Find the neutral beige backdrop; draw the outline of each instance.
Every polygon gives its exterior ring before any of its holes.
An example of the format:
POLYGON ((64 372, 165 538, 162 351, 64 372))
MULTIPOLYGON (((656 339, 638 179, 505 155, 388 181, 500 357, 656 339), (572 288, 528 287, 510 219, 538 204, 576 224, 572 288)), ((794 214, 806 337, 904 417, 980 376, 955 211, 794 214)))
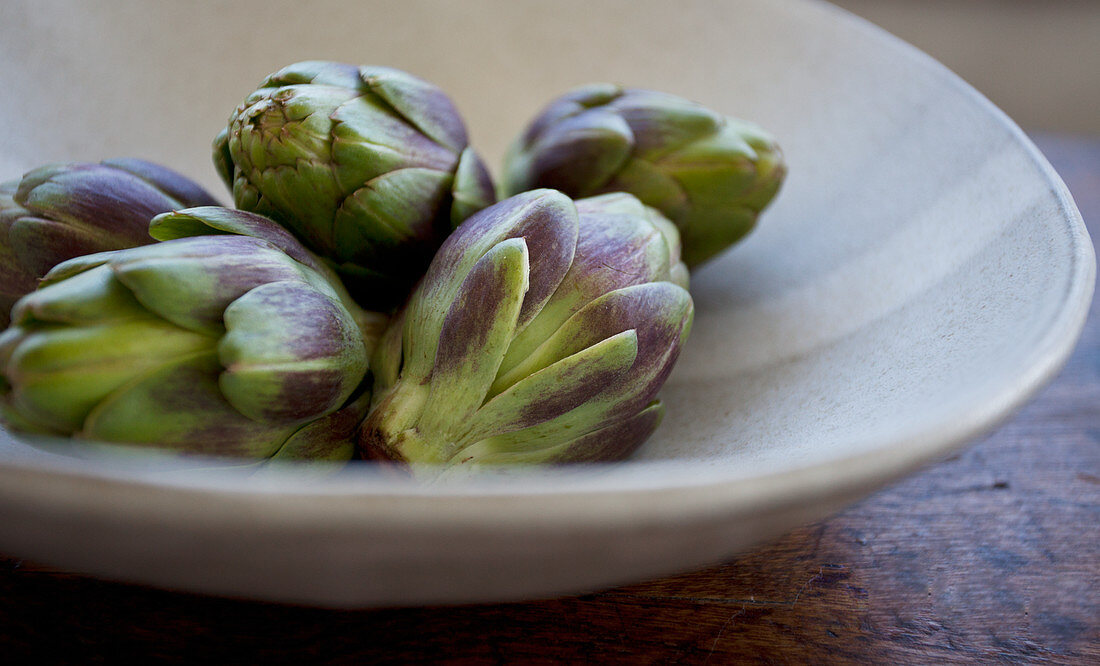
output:
MULTIPOLYGON (((10 177, 39 162, 101 159, 106 148, 168 163, 220 191, 210 163, 208 143, 238 101, 275 67, 301 59, 320 58, 393 65, 420 74, 451 92, 470 125, 473 141, 495 169, 507 141, 548 97, 581 82, 568 68, 546 67, 545 62, 584 61, 588 80, 608 80, 669 90, 759 121, 762 112, 751 105, 759 90, 745 89, 723 97, 712 83, 733 68, 755 70, 754 62, 724 62, 710 46, 728 39, 750 44, 746 50, 763 59, 783 56, 738 19, 741 9, 737 2, 602 0, 432 2, 424 0, 381 0, 365 5, 377 21, 346 21, 346 2, 271 0, 261 15, 229 1, 133 3, 104 0, 92 4, 60 0, 0 0, 0 22, 15 27, 0 44, 0 61, 20 64, 0 71, 3 104, 25 123, 6 128, 0 159, 0 177, 10 177), (650 15, 659 7, 668 14, 659 27, 652 21, 639 21, 632 38, 600 42, 582 38, 577 26, 620 24, 641 8, 650 15), (671 67, 666 54, 685 25, 699 26, 698 14, 711 15, 695 47, 699 68, 671 67), (83 135, 80 145, 48 140, 54 126, 73 122, 76 112, 94 117, 76 120, 96 126, 100 136, 83 135), (103 95, 93 104, 71 98, 66 89, 41 84, 45 80, 92 80, 103 95), (156 136, 141 135, 145 117, 169 117, 181 103, 192 112, 189 124, 154 124, 156 136), (194 66, 199 49, 225 60, 225 69, 194 66), (185 39, 183 25, 215 25, 202 40, 185 39), (120 74, 136 53, 144 61, 140 80, 120 74), (642 65, 645 80, 623 80, 620 72, 642 65), (493 26, 522 15, 523 32, 493 26), (469 61, 492 62, 488 70, 470 73, 469 61), (155 146, 187 146, 186 153, 165 154, 155 146), (66 68, 64 77, 43 77, 45 68, 66 68), (427 41, 437 47, 429 52, 406 47, 427 41), (314 48, 321 33, 327 45, 322 51, 314 48), (498 84, 503 78, 514 82, 506 91, 498 84)), ((1000 106, 1024 128, 1100 133, 1100 47, 1100 2, 1001 0, 839 0, 840 5, 864 16, 938 57, 1000 106)), ((739 77, 761 88, 770 84, 749 75, 739 77)))
POLYGON ((1094 0, 837 0, 834 3, 879 25, 937 58, 1001 107, 1024 128, 1096 134, 1100 134, 1100 2, 1094 0))

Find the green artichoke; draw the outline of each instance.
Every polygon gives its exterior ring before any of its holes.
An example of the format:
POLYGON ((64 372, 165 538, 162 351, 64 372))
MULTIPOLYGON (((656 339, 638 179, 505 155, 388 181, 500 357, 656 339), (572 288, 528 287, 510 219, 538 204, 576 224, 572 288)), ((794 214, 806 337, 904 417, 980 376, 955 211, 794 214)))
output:
POLYGON ((11 308, 17 299, 34 289, 38 279, 60 262, 77 256, 153 243, 148 231, 149 220, 159 213, 193 206, 216 205, 216 201, 198 184, 165 167, 138 159, 125 158, 93 163, 78 163, 47 165, 30 171, 18 182, 0 183, 0 324, 7 326, 11 308))
MULTIPOLYGON (((5 421, 18 430, 106 442, 156 446, 196 454, 251 458, 350 458, 354 449, 350 436, 369 407, 369 395, 362 390, 370 354, 363 333, 329 278, 263 238, 240 235, 197 235, 139 247, 85 256, 59 264, 45 276, 41 287, 15 303, 11 326, 0 338, 0 357, 5 421)), ((213 216, 207 208, 157 218, 161 234, 188 236, 213 216)), ((227 217, 248 213, 227 211, 227 217)))
POLYGON ((509 198, 470 217, 446 240, 413 295, 382 338, 374 355, 375 403, 359 435, 364 457, 412 464, 473 465, 576 462, 618 459, 633 451, 656 429, 664 410, 656 395, 673 365, 692 323, 693 305, 687 290, 669 280, 682 278, 674 228, 656 223, 640 202, 626 194, 574 202, 559 192, 539 189, 509 198))
POLYGON ((685 262, 689 268, 702 264, 745 236, 755 225, 758 216, 775 196, 787 171, 778 146, 769 134, 754 124, 722 115, 680 97, 653 91, 623 88, 610 84, 593 84, 576 89, 552 101, 512 145, 506 158, 503 189, 507 195, 538 187, 556 188, 575 198, 617 191, 629 192, 660 211, 677 225, 682 237, 685 262))
POLYGON ((288 228, 311 249, 332 263, 358 300, 370 307, 386 307, 402 302, 442 241, 464 218, 494 202, 493 186, 484 164, 468 145, 465 126, 452 102, 438 87, 395 69, 313 61, 293 64, 272 75, 240 105, 214 143, 214 161, 223 179, 231 187, 236 207, 266 215, 288 228))

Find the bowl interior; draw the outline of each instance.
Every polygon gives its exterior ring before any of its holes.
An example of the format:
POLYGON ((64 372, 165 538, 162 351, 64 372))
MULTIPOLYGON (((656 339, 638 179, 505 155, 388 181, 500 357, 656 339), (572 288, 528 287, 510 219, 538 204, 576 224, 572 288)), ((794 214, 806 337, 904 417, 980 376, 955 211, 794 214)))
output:
MULTIPOLYGON (((902 43, 824 4, 749 2, 568 2, 550 3, 338 3, 252 2, 90 7, 77 3, 13 3, 0 30, 0 82, 5 94, 0 175, 9 179, 40 163, 134 155, 165 163, 224 193, 209 159, 209 144, 235 105, 268 73, 299 59, 328 59, 400 67, 439 84, 453 96, 469 124, 472 140, 495 170, 509 140, 546 101, 572 86, 602 80, 673 92, 763 125, 779 138, 789 164, 789 180, 755 232, 744 242, 692 276, 697 316, 691 339, 664 391, 669 416, 627 467, 683 465, 747 477, 896 449, 922 439, 941 448, 986 427, 1036 388, 1065 356, 1091 290, 1091 260, 1076 213, 1052 171, 1014 125, 945 69, 902 43)), ((34 456, 9 438, 2 449, 4 456, 34 456)))

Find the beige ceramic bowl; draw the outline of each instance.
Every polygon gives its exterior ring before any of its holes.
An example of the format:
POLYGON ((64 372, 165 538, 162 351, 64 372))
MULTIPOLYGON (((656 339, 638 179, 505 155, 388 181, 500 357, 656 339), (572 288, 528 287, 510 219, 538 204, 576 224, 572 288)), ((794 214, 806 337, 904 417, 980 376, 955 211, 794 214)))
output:
POLYGON ((631 462, 579 470, 542 471, 425 485, 363 469, 325 478, 299 470, 199 470, 44 453, 5 437, 0 450, 0 551, 113 578, 218 594, 341 606, 506 600, 578 592, 704 565, 827 513, 981 434, 1018 407, 1059 370, 1080 332, 1093 288, 1095 259, 1080 217, 1058 176, 1013 123, 971 88, 928 57, 869 25, 824 4, 804 2, 401 2, 65 3, 27 0, 6 3, 0 30, 0 177, 10 178, 41 162, 135 155, 167 163, 218 189, 207 146, 229 113, 265 74, 293 61, 316 58, 399 66, 450 90, 467 118, 474 142, 495 166, 508 140, 546 100, 574 85, 600 79, 670 91, 763 124, 779 136, 790 165, 790 179, 755 234, 694 277, 697 318, 692 339, 664 392, 670 415, 631 462))

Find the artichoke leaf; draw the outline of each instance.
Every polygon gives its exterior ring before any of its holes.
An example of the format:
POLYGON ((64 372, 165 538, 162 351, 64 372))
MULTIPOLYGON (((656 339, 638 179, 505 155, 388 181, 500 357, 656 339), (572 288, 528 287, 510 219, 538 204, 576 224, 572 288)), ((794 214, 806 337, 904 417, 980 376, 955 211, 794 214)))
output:
POLYGON ((217 335, 223 331, 222 314, 227 306, 248 291, 263 283, 290 280, 304 280, 302 266, 265 241, 248 237, 200 236, 135 248, 113 258, 109 265, 118 280, 126 286, 146 309, 178 325, 191 330, 217 335))
POLYGON ((443 321, 431 376, 430 390, 421 423, 423 432, 448 432, 451 424, 464 424, 483 403, 514 333, 517 319, 528 287, 529 261, 528 247, 522 238, 504 240, 487 252, 468 274, 443 321))
POLYGON ((492 436, 528 427, 555 418, 576 408, 622 376, 633 364, 637 355, 637 333, 631 329, 606 339, 531 374, 492 398, 478 410, 464 439, 476 441, 492 436))
POLYGON ((367 371, 367 353, 358 327, 347 311, 336 302, 303 282, 270 282, 252 289, 227 307, 224 314, 226 333, 218 343, 218 357, 225 369, 219 377, 219 386, 229 402, 245 416, 261 422, 300 422, 330 413, 342 405, 359 383, 367 371))
POLYGON ((174 326, 153 317, 141 320, 118 321, 101 324, 28 331, 15 346, 6 364, 5 376, 13 387, 12 402, 22 413, 32 420, 73 431, 79 430, 92 408, 126 383, 143 374, 159 368, 182 356, 213 351, 213 339, 174 326))
POLYGON ((92 440, 151 445, 155 447, 179 450, 192 454, 252 458, 266 458, 276 452, 296 429, 296 425, 264 424, 242 417, 222 395, 218 389, 217 376, 221 366, 212 350, 181 359, 176 363, 167 364, 119 389, 98 403, 88 416, 78 436, 92 440))

